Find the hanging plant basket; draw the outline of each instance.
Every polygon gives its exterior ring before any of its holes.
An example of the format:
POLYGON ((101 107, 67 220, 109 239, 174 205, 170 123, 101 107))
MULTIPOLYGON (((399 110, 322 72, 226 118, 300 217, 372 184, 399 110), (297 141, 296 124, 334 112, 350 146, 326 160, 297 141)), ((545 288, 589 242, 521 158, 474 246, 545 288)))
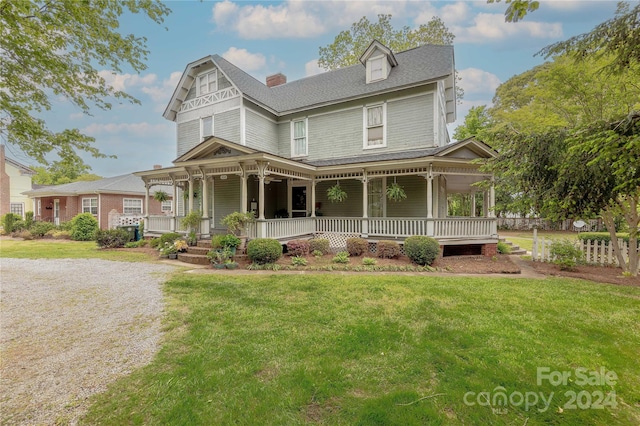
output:
POLYGON ((337 184, 331 187, 327 190, 327 197, 331 203, 336 203, 345 201, 347 197, 347 194, 340 186, 338 182, 337 184))
POLYGON ((395 182, 387 187, 386 191, 388 199, 395 202, 399 202, 407 198, 407 196, 403 188, 395 182))
POLYGON ((169 200, 169 196, 166 192, 162 191, 155 191, 153 197, 156 201, 161 202, 167 201, 169 200))

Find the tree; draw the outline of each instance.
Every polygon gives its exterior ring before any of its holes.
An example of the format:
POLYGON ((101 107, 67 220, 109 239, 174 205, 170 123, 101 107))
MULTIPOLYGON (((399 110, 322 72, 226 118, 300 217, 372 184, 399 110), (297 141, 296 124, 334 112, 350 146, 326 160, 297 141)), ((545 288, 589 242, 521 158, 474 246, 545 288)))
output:
MULTIPOLYGON (((509 5, 505 12, 505 22, 517 22, 522 19, 530 12, 537 10, 539 6, 539 2, 534 0, 505 0, 505 3, 509 5)), ((502 0, 487 0, 487 3, 496 3, 502 0)))
POLYGON ((0 42, 0 136, 42 164, 48 164, 46 156, 53 152, 63 161, 82 162, 77 151, 84 151, 95 157, 106 157, 93 144, 93 138, 83 134, 77 129, 69 129, 58 132, 51 131, 38 114, 52 108, 52 98, 63 97, 88 116, 92 106, 105 110, 111 109, 111 100, 139 103, 135 98, 108 85, 99 73, 98 67, 120 73, 125 66, 136 72, 144 71, 147 54, 146 39, 132 34, 124 35, 118 32, 118 18, 127 10, 133 14, 142 13, 157 23, 161 23, 170 10, 161 3, 142 0, 109 1, 103 2, 48 0, 3 1, 0 5, 0 24, 2 31, 0 42))
MULTIPOLYGON (((360 56, 374 39, 380 42, 396 53, 426 44, 447 45, 452 45, 455 36, 444 24, 440 18, 434 16, 427 24, 423 24, 414 29, 405 26, 398 30, 394 29, 390 22, 392 15, 378 14, 378 22, 373 23, 364 16, 357 22, 352 24, 351 28, 340 32, 331 44, 319 48, 319 54, 318 65, 325 70, 333 70, 357 64, 360 56)), ((461 99, 464 92, 460 86, 456 86, 456 98, 461 99)))
POLYGON ((468 113, 465 117, 463 124, 457 126, 452 137, 459 141, 474 136, 480 140, 484 142, 487 138, 486 133, 486 129, 490 127, 490 117, 486 105, 479 106, 470 108, 468 113))
POLYGON ((619 1, 615 17, 600 24, 591 31, 551 45, 544 48, 538 54, 548 58, 554 55, 567 54, 577 61, 582 61, 593 56, 597 58, 606 57, 614 57, 613 61, 608 65, 608 69, 616 73, 621 73, 640 64, 640 3, 630 10, 628 3, 619 1))

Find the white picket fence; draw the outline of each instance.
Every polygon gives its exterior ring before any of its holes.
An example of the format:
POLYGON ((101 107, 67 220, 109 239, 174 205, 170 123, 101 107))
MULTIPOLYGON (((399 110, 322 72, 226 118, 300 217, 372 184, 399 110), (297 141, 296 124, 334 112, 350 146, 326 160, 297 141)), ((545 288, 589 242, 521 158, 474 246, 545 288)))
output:
MULTIPOLYGON (((611 265, 619 266, 617 257, 615 256, 612 242, 584 240, 578 240, 576 243, 585 256, 585 261, 590 264, 611 265)), ((554 241, 543 238, 534 238, 532 252, 532 261, 544 261, 549 262, 553 260, 551 253, 551 246, 554 241)), ((629 261, 629 243, 619 240, 618 241, 625 263, 629 261)))

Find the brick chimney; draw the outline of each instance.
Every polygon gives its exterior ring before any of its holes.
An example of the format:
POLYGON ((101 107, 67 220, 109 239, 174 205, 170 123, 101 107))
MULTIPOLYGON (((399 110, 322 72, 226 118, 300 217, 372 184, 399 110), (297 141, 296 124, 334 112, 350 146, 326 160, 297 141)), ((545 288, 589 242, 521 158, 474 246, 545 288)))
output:
POLYGON ((153 169, 155 170, 162 169, 162 165, 155 164, 154 166, 153 164, 153 169))
POLYGON ((266 77, 266 85, 269 87, 273 87, 281 85, 286 83, 287 79, 285 75, 281 73, 276 73, 278 74, 271 75, 266 77))
POLYGON ((0 144, 0 216, 10 212, 10 178, 6 171, 5 150, 5 146, 2 144, 0 144))

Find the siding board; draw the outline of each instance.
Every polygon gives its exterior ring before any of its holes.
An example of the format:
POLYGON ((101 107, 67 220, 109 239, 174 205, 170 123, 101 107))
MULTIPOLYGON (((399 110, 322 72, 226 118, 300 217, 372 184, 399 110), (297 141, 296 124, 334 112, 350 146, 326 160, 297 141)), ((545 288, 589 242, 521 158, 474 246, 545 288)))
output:
POLYGON ((278 150, 278 139, 277 124, 247 108, 246 111, 246 145, 252 148, 269 153, 277 154, 278 150))

